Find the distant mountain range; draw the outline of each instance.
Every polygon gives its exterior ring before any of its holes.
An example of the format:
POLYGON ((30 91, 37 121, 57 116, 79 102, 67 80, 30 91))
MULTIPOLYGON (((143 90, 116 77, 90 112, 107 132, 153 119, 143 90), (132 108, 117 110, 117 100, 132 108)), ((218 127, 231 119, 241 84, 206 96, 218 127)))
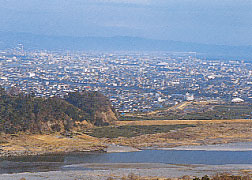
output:
POLYGON ((209 58, 226 58, 247 59, 252 58, 252 46, 237 46, 217 45, 213 45, 196 43, 184 42, 165 40, 157 40, 135 37, 120 36, 110 37, 81 37, 59 36, 53 36, 39 35, 26 33, 0 32, 0 49, 15 48, 17 44, 22 43, 26 49, 35 49, 58 50, 73 50, 96 51, 157 51, 180 52, 195 52, 199 53, 199 56, 209 58))

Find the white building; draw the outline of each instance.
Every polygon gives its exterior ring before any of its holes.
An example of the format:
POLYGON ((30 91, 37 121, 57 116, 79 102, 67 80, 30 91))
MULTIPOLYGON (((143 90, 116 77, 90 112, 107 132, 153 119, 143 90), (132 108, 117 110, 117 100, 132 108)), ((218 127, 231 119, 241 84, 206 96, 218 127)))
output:
POLYGON ((244 102, 244 100, 240 98, 234 98, 234 100, 233 98, 231 102, 234 103, 239 103, 244 102))
POLYGON ((186 95, 186 100, 189 101, 193 101, 194 99, 194 95, 187 92, 186 95))

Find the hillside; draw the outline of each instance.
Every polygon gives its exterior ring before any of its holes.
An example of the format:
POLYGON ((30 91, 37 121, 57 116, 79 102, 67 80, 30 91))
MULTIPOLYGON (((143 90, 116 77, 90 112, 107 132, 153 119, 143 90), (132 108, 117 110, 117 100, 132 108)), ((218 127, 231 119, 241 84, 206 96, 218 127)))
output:
POLYGON ((108 99, 103 95, 97 92, 85 92, 81 93, 77 92, 70 94, 63 99, 58 97, 48 98, 42 98, 31 95, 22 95, 24 94, 13 95, 9 94, 1 88, 0 93, 0 132, 9 133, 25 132, 38 133, 64 132, 87 127, 95 125, 96 126, 108 125, 118 118, 112 108, 108 99))

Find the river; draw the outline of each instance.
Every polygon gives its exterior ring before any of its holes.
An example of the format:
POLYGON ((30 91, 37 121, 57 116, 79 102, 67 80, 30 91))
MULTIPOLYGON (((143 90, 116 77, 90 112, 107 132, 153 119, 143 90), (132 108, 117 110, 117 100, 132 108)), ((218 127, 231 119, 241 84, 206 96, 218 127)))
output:
POLYGON ((81 170, 89 169, 81 165, 88 163, 151 163, 174 164, 178 164, 193 165, 197 164, 208 165, 223 165, 227 164, 236 165, 252 165, 252 143, 234 143, 232 144, 217 145, 205 146, 195 146, 179 147, 171 149, 154 150, 150 150, 152 149, 134 152, 105 153, 74 153, 63 155, 32 156, 24 157, 8 158, 0 160, 0 173, 3 174, 10 173, 31 172, 54 171, 81 170))

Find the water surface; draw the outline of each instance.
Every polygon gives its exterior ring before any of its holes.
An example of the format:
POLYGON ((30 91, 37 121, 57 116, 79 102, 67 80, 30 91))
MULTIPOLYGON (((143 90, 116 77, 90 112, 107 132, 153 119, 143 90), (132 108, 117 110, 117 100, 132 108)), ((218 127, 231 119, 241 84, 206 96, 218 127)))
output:
MULTIPOLYGON (((13 158, 9 158, 5 159, 0 162, 0 173, 32 172, 44 171, 61 170, 75 170, 85 169, 77 164, 94 163, 153 163, 176 164, 203 164, 208 165, 243 164, 247 164, 252 165, 252 151, 248 147, 252 147, 252 143, 238 143, 236 144, 231 144, 211 146, 212 150, 211 151, 205 150, 191 150, 188 145, 187 150, 183 149, 159 150, 146 150, 135 152, 106 153, 75 153, 64 155, 33 156, 25 157, 13 158), (231 147, 236 150, 230 151, 231 147), (222 151, 217 149, 221 147, 222 151), (70 165, 78 165, 76 166, 68 166, 70 165), (230 150, 224 150, 225 148, 230 150)), ((203 149, 208 149, 204 146, 202 146, 203 149)))

